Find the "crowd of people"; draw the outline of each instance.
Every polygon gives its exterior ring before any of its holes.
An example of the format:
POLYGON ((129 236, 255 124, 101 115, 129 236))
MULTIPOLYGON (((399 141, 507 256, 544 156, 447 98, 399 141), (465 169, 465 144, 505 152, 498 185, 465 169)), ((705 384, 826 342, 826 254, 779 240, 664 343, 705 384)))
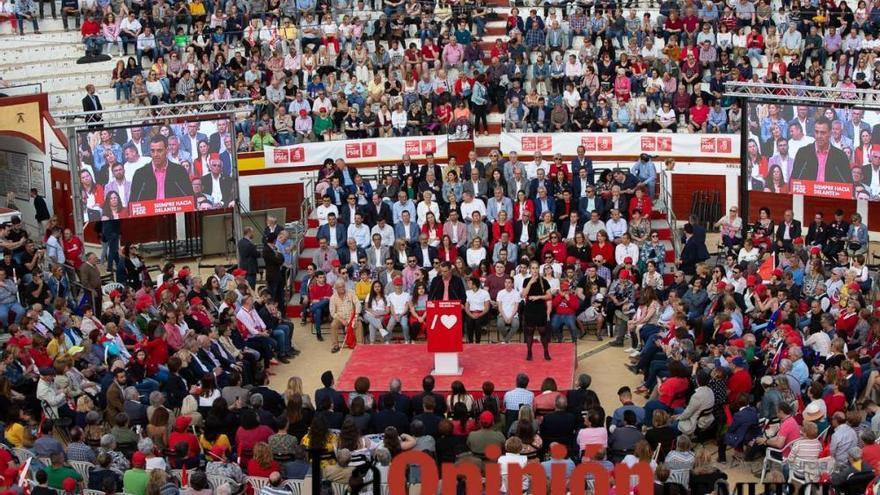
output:
MULTIPOLYGON (((750 225, 734 206, 717 224, 723 251, 712 261, 706 243, 706 229, 694 219, 684 226, 681 251, 673 253, 651 221, 659 171, 647 154, 629 168, 597 172, 582 147, 572 160, 535 154, 528 162, 493 149, 486 164, 472 154, 464 161, 414 163, 406 155, 374 185, 342 160, 328 161, 320 172, 317 245, 297 295, 290 274, 296 260, 289 233, 270 217, 259 246, 249 225, 238 245, 239 263, 230 271, 220 264, 204 281, 191 267, 168 264, 152 274, 134 246, 123 242, 112 274, 119 285, 105 294, 98 256, 51 218, 41 239, 30 239, 19 218, 0 229, 0 321, 9 334, 0 362, 5 445, 33 453, 34 482, 73 492, 90 483, 93 489, 139 494, 240 490, 250 477, 270 479, 258 492, 277 495, 289 480, 304 479, 313 460, 327 481, 367 484, 403 450, 420 449, 443 461, 484 463, 487 445, 503 445, 502 465, 557 462, 650 463, 660 490, 698 490, 724 476, 713 460, 726 462, 728 448, 774 481, 785 475, 810 478, 820 457, 832 464, 830 480, 841 488, 872 480, 877 460, 880 320, 874 314, 866 227, 857 213, 836 212, 829 223, 820 214, 806 227, 788 212, 762 210, 750 225), (335 392, 331 373, 310 401, 296 376, 282 392, 268 386, 274 365, 298 354, 285 305, 302 303, 320 341, 329 319, 332 351, 339 350, 341 332, 370 343, 393 341, 399 325, 405 343, 425 334, 424 307, 428 300, 461 300, 467 341, 482 342, 494 326, 499 343, 522 337, 530 360, 536 333, 549 360, 549 342, 567 330, 575 342, 592 329, 631 357, 630 370, 641 378, 641 386, 619 390, 620 409, 597 402, 584 376, 570 392, 547 378, 536 394, 521 375, 514 390, 495 394, 492 382, 470 394, 458 383, 448 395, 436 393, 429 376, 419 397, 406 398, 397 380, 383 396, 371 393, 368 376, 356 380, 353 391, 335 392), (562 460, 547 458, 552 443, 566 446, 570 455, 562 460), (88 479, 67 463, 90 462, 88 479), (185 489, 170 470, 188 469, 185 489)), ((29 454, 16 449, 12 469, 29 454)))
MULTIPOLYGON (((712 261, 704 227, 693 218, 684 228, 681 251, 673 253, 652 224, 658 169, 646 154, 629 169, 606 171, 597 178, 582 146, 573 160, 492 151, 486 164, 476 158, 417 164, 408 158, 372 185, 342 160, 328 161, 319 173, 318 247, 297 294, 293 280, 295 249, 287 231, 271 220, 258 247, 252 227, 245 228, 235 269, 219 266, 204 281, 191 267, 168 264, 151 274, 134 244, 111 245, 99 256, 53 219, 41 239, 31 239, 17 218, 0 228, 0 323, 9 336, 0 357, 4 444, 0 460, 7 463, 0 486, 7 489, 30 453, 36 493, 96 489, 108 494, 238 493, 249 489, 246 476, 269 479, 257 493, 285 494, 284 483, 311 476, 359 487, 382 478, 395 455, 416 448, 442 461, 484 464, 487 445, 502 446, 502 474, 510 464, 565 463, 567 472, 583 461, 652 465, 656 492, 707 493, 724 474, 713 462, 726 463, 729 448, 769 480, 812 479, 820 459, 828 459, 831 484, 861 494, 880 463, 880 321, 874 309, 866 227, 857 212, 835 211, 833 222, 819 213, 806 228, 788 212, 761 209, 758 219, 743 219, 735 206, 718 223, 724 252, 712 261), (273 365, 297 356, 286 305, 300 303, 318 341, 329 326, 332 352, 339 352, 343 332, 370 343, 421 339, 428 300, 461 300, 467 341, 510 342, 522 335, 530 360, 536 332, 549 361, 549 343, 568 332, 574 342, 593 330, 630 356, 629 367, 642 384, 619 389, 620 405, 601 404, 583 375, 571 391, 547 378, 536 394, 524 375, 503 395, 488 381, 479 394, 458 384, 441 396, 428 376, 419 395, 407 398, 398 379, 380 396, 364 376, 344 395, 328 372, 311 398, 294 376, 283 393, 268 387, 273 365), (100 261, 106 259, 120 288, 104 293, 100 261), (554 442, 569 448, 565 460, 547 457, 554 442), (70 463, 89 462, 88 481, 70 463), (185 488, 173 470, 188 469, 185 488), (266 284, 257 284, 262 256, 266 284), (209 476, 232 480, 212 486, 209 476)), ((756 137, 749 149, 753 188, 780 192, 793 170, 798 127, 769 109, 744 124, 738 104, 722 97, 725 80, 855 88, 874 87, 877 12, 873 5, 754 2, 679 4, 669 0, 644 15, 611 2, 565 3, 554 1, 501 15, 481 1, 385 0, 377 5, 347 1, 166 2, 62 0, 61 16, 74 18, 92 54, 117 46, 120 60, 111 77, 118 99, 141 105, 249 97, 255 111, 234 124, 238 141, 211 145, 207 165, 224 167, 221 150, 260 151, 265 146, 331 139, 488 131, 487 113, 501 112, 506 130, 736 132, 746 124, 756 137), (505 20, 505 35, 486 49, 486 23, 505 20)), ((850 138, 849 170, 869 171, 877 156, 858 114, 832 112, 811 122, 831 144, 850 138)), ((106 141, 98 130, 97 141, 84 143, 94 154, 92 174, 101 173, 100 159, 128 160, 114 151, 134 135, 107 135, 108 154, 94 152, 106 141)), ((19 0, 0 9, 37 30, 37 1, 19 0)), ((171 128, 156 141, 160 161, 171 138, 185 135, 171 128)))
MULTIPOLYGON (((118 59, 110 80, 119 101, 140 104, 249 98, 256 109, 242 125, 243 147, 259 152, 264 144, 322 141, 343 135, 348 138, 448 133, 461 137, 488 132, 487 114, 498 111, 507 130, 595 132, 636 131, 738 132, 744 120, 737 102, 722 96, 726 80, 859 88, 873 87, 875 51, 870 7, 796 5, 787 9, 773 2, 696 2, 683 5, 670 0, 645 10, 610 2, 556 3, 499 9, 484 2, 417 0, 351 1, 277 0, 256 2, 95 2, 91 0, 66 0, 60 11, 65 21, 74 16, 88 52, 116 51, 118 59), (505 27, 495 35, 487 35, 487 24, 498 21, 505 27), (250 141, 259 133, 262 143, 250 141)), ((36 19, 36 2, 17 2, 14 7, 23 17, 36 19)))

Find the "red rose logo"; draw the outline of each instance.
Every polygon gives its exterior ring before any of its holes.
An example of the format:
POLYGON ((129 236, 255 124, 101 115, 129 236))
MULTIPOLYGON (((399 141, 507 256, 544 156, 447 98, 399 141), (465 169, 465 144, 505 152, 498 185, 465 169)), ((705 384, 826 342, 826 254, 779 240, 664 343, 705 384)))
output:
POLYGON ((362 157, 366 158, 367 157, 375 157, 377 154, 377 147, 375 142, 367 142, 362 144, 362 157))
POLYGON ((293 163, 305 162, 305 149, 302 147, 296 147, 291 149, 290 156, 290 161, 293 163))
POLYGON ((672 152, 672 137, 657 137, 657 152, 672 152))

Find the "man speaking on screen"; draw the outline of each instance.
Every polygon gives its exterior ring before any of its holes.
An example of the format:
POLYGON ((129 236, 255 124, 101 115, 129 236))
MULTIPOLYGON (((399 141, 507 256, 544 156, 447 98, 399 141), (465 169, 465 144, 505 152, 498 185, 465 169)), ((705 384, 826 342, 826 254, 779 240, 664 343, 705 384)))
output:
POLYGON ((131 188, 132 194, 130 201, 134 202, 138 201, 161 200, 172 198, 192 196, 193 190, 186 170, 180 165, 169 161, 167 155, 168 150, 166 138, 160 134, 155 134, 150 140, 150 151, 151 161, 136 171, 133 177, 131 188))
POLYGON ((821 182, 831 182, 848 183, 852 182, 852 178, 847 157, 841 149, 831 146, 830 141, 832 124, 825 116, 816 119, 814 126, 814 143, 801 147, 796 153, 792 167, 792 180, 805 180, 821 182))

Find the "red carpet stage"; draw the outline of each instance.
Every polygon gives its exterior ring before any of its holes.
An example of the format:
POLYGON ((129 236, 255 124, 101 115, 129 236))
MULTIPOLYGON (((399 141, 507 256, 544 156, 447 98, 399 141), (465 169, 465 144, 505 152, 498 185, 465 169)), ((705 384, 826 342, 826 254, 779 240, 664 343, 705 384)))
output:
MULTIPOLYGON (((526 344, 465 344, 458 358, 464 374, 457 376, 437 376, 435 391, 442 393, 450 390, 451 382, 461 380, 469 392, 479 396, 483 382, 488 380, 494 383, 496 392, 502 392, 515 388, 515 378, 518 372, 525 372, 530 378, 529 389, 538 391, 544 378, 553 376, 560 390, 572 388, 576 364, 576 346, 570 343, 550 344, 551 361, 544 361, 540 344, 533 345, 534 360, 525 361, 526 344)), ((421 379, 433 370, 433 354, 426 351, 427 344, 395 344, 389 345, 378 344, 374 345, 357 345, 337 382, 337 389, 345 392, 354 391, 354 380, 360 376, 367 376, 371 382, 370 392, 387 392, 390 379, 397 377, 403 381, 403 392, 414 394, 421 392, 421 379)))

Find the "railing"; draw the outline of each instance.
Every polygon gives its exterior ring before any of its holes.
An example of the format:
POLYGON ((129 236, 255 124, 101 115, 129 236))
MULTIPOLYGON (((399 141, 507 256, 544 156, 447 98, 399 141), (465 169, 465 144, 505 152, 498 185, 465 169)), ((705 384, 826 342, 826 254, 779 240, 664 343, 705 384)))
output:
POLYGON ((677 219, 673 210, 672 199, 673 194, 671 186, 671 171, 663 170, 659 173, 660 179, 660 196, 666 209, 666 219, 672 232, 671 241, 674 253, 679 253, 681 248, 680 243, 679 229, 677 223, 677 219))
POLYGON ((7 96, 20 96, 38 94, 42 93, 42 83, 37 82, 35 83, 28 83, 4 85, 0 84, 0 94, 7 96))

